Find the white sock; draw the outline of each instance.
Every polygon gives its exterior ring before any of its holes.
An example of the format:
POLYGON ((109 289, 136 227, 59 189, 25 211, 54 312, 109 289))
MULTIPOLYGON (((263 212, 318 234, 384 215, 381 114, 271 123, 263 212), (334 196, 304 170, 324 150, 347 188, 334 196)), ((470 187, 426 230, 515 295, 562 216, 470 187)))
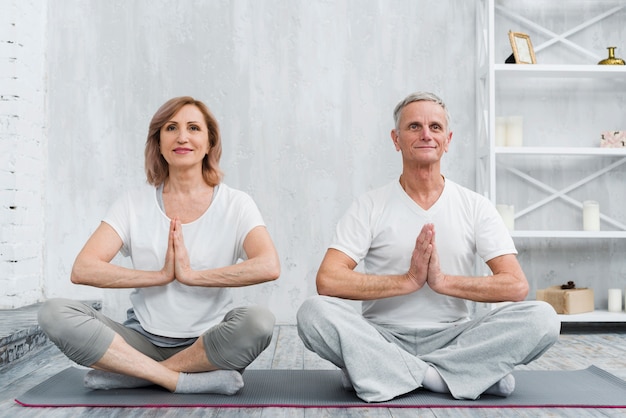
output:
POLYGON ((426 389, 433 392, 440 393, 451 393, 447 385, 437 370, 433 366, 429 366, 425 374, 422 386, 426 389))
POLYGON ((513 375, 509 374, 493 385, 484 392, 486 394, 494 395, 503 397, 507 397, 514 391, 515 387, 515 379, 513 375))
POLYGON ((239 372, 232 370, 215 370, 217 371, 194 373, 180 373, 178 382, 176 388, 175 393, 207 393, 232 395, 239 391, 244 385, 242 377, 239 372))
MULTIPOLYGON (((430 366, 427 370, 422 384, 424 388, 433 392, 442 393, 451 393, 447 385, 441 376, 434 367, 430 366)), ((509 374, 493 385, 483 393, 486 394, 504 397, 508 397, 515 390, 515 379, 513 375, 509 374)))
POLYGON ((91 389, 102 389, 104 390, 126 388, 135 388, 155 385, 150 381, 135 377, 116 373, 93 369, 93 370, 88 371, 84 378, 84 386, 91 389))

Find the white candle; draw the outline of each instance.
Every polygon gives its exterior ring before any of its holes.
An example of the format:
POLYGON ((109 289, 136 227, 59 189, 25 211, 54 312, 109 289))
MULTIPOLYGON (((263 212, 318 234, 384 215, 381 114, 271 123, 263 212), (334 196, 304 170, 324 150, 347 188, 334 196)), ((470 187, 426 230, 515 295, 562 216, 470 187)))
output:
POLYGON ((510 231, 514 231, 514 206, 505 204, 496 204, 496 208, 503 220, 505 225, 510 231))
POLYGON ((507 144, 509 146, 518 147, 523 145, 523 116, 509 116, 507 122, 507 130, 506 128, 507 144))
POLYGON ((622 312, 622 293, 621 289, 608 289, 608 308, 609 312, 622 312))
POLYGON ((583 202, 583 230, 588 231, 600 231, 600 216, 599 203, 596 201, 588 200, 583 202))
POLYGON ((507 146, 507 117, 496 117, 495 124, 495 142, 496 146, 507 146))

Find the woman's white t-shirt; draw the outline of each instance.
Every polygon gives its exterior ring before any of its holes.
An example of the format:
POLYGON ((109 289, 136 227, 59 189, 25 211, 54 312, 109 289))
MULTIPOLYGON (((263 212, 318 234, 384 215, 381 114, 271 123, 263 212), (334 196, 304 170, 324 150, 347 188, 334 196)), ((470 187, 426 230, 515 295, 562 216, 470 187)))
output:
MULTIPOLYGON (((136 317, 146 331, 161 336, 175 338, 190 338, 197 337, 222 320, 224 316, 232 307, 232 297, 229 288, 188 286, 175 281, 163 286, 135 288, 130 296, 136 317)), ((184 242, 189 255, 192 270, 202 270, 229 266, 246 259, 243 243, 248 233, 257 226, 265 226, 262 217, 252 198, 244 192, 233 189, 221 183, 207 211, 196 220, 182 226, 184 242)), ((159 206, 157 199, 157 191, 154 186, 146 185, 140 188, 127 192, 115 202, 103 220, 113 228, 124 242, 120 253, 131 258, 134 270, 159 271, 164 265, 170 220, 159 206)))
MULTIPOLYGON (((433 223, 435 228, 435 241, 442 271, 446 274, 471 276, 475 274, 475 255, 477 254, 485 261, 504 254, 517 254, 512 238, 493 204, 483 196, 446 179, 443 192, 435 204, 427 210, 423 209, 408 196, 397 181, 367 193, 356 200, 338 223, 331 247, 341 251, 358 263, 362 262, 365 272, 371 274, 404 274, 408 271, 417 236, 425 223, 433 223)), ((470 316, 466 300, 435 293, 427 285, 412 294, 362 302, 363 316, 377 324, 413 327, 435 327, 465 320, 470 316)))

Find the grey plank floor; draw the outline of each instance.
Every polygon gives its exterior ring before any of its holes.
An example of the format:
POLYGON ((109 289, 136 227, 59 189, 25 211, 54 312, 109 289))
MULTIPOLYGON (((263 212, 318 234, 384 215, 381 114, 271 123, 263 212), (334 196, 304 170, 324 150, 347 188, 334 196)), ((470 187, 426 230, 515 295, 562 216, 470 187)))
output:
MULTIPOLYGON (((535 408, 499 409, 459 408, 414 409, 379 408, 317 409, 279 408, 24 408, 14 402, 15 397, 67 367, 73 365, 53 345, 43 351, 0 372, 0 417, 198 417, 302 418, 335 417, 376 417, 394 418, 417 417, 596 417, 626 417, 626 409, 603 409, 563 408, 543 409, 535 408)), ((609 326, 565 327, 557 344, 540 359, 522 368, 545 370, 574 370, 596 365, 626 380, 626 325, 609 326)), ((271 346, 249 367, 253 369, 334 369, 332 365, 305 349, 298 337, 295 325, 276 326, 271 346)))

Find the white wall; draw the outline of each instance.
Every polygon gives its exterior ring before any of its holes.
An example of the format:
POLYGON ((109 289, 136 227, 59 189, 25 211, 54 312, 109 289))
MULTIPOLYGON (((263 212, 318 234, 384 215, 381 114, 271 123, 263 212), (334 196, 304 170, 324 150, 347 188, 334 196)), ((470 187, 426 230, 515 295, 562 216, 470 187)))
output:
MULTIPOLYGON (((104 299, 106 312, 120 319, 127 304, 126 292, 91 289, 70 284, 68 275, 75 256, 119 191, 143 181, 143 151, 148 121, 160 104, 174 96, 190 94, 206 102, 218 117, 223 131, 225 183, 251 193, 260 207, 280 253, 283 273, 277 282, 237 291, 237 302, 269 305, 282 323, 293 323, 298 305, 314 291, 314 276, 338 218, 354 197, 399 176, 400 160, 389 139, 392 107, 409 92, 422 88, 441 94, 452 111, 454 140, 443 166, 447 176, 469 187, 474 187, 474 127, 475 31, 474 2, 461 0, 289 0, 183 1, 145 0, 0 0, 0 309, 21 306, 54 296, 104 299)), ((622 260, 626 243, 622 240, 520 241, 520 260, 530 281, 532 299, 536 289, 575 279, 579 285, 594 287, 597 307, 606 307, 606 288, 626 286, 626 265, 622 260)), ((530 93, 520 91, 501 112, 519 112, 529 116, 528 131, 568 143, 572 128, 591 145, 596 131, 623 116, 623 105, 602 113, 591 102, 606 98, 623 104, 626 92, 581 87, 540 97, 541 107, 530 93), (567 110, 560 118, 546 118, 544 111, 560 107, 567 110)), ((539 13, 539 20, 560 33, 578 24, 600 2, 583 3, 585 7, 562 14, 560 1, 524 0, 518 7, 539 13)), ((604 57, 608 45, 618 45, 617 56, 626 57, 624 13, 573 37, 604 57)), ((621 170, 592 191, 608 197, 603 207, 625 220, 626 206, 619 191, 625 174, 621 170)), ((506 18, 496 29, 501 32, 496 53, 501 62, 510 53, 506 32, 510 29, 529 32, 536 48, 546 36, 506 18)), ((538 53, 540 63, 589 63, 582 54, 549 49, 538 53)), ((518 187, 503 192, 522 200, 518 187)), ((552 165, 539 167, 553 177, 552 165)), ((557 223, 576 217, 557 216, 557 223)), ((553 213, 542 219, 552 223, 553 213)))
POLYGON ((375 1, 329 2, 316 1, 170 2, 51 1, 49 7, 49 66, 50 158, 47 194, 47 296, 72 294, 80 298, 98 296, 69 284, 67 278, 75 254, 120 189, 143 180, 143 148, 148 120, 160 104, 172 96, 190 94, 203 100, 212 108, 221 124, 224 141, 223 167, 227 184, 251 193, 260 207, 281 256, 282 274, 278 282, 238 291, 240 302, 268 304, 281 322, 294 322, 296 307, 314 291, 314 276, 336 221, 354 196, 398 176, 401 164, 388 136, 392 125, 391 111, 396 102, 414 89, 434 90, 449 101, 455 124, 457 144, 449 157, 455 170, 448 175, 461 181, 472 178, 473 161, 461 157, 473 154, 473 57, 474 7, 463 1, 375 1))
POLYGON ((42 276, 44 260, 44 225, 43 186, 46 163, 45 114, 45 89, 44 85, 46 4, 34 1, 0 1, 0 309, 13 308, 32 303, 42 298, 42 276))
POLYGON ((440 94, 450 107, 455 135, 444 165, 447 176, 472 188, 474 175, 474 3, 461 0, 418 0, 290 1, 270 0, 173 2, 169 1, 48 0, 46 57, 48 158, 45 168, 45 240, 43 272, 45 297, 66 296, 83 299, 104 297, 107 311, 118 317, 127 306, 126 294, 71 285, 68 277, 74 258, 119 191, 144 181, 143 152, 149 118, 164 101, 174 96, 191 95, 203 100, 213 110, 221 124, 224 146, 222 162, 226 184, 250 192, 262 211, 281 258, 282 274, 277 282, 237 291, 237 302, 269 305, 281 323, 294 323, 297 308, 305 298, 315 292, 314 277, 337 220, 355 196, 398 177, 401 163, 390 139, 393 106, 408 93, 422 88, 440 94))

